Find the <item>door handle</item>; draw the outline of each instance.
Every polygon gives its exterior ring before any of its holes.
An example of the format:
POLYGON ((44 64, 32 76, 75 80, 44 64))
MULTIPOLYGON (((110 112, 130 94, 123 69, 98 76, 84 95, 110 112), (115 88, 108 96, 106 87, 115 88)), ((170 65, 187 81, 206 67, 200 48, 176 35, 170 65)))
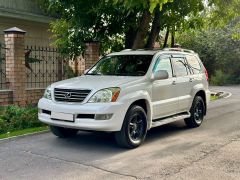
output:
POLYGON ((174 81, 173 80, 172 85, 176 85, 176 81, 174 81))

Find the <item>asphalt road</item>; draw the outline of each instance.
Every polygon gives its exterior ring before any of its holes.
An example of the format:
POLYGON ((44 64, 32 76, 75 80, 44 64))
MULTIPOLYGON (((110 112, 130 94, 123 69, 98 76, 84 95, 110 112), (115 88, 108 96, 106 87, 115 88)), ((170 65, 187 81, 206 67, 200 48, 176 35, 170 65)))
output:
POLYGON ((76 138, 70 139, 61 139, 57 138, 50 133, 46 133, 14 139, 7 141, 0 141, 0 179, 32 179, 36 180, 41 179, 111 179, 181 179, 209 179, 214 180, 227 179, 240 179, 240 85, 233 87, 211 87, 215 90, 222 90, 231 92, 232 96, 227 99, 223 99, 211 102, 205 120, 200 128, 192 129, 187 129, 182 121, 153 129, 148 133, 146 141, 142 146, 136 149, 132 150, 121 149, 115 144, 114 140, 109 134, 101 133, 80 132, 76 138))

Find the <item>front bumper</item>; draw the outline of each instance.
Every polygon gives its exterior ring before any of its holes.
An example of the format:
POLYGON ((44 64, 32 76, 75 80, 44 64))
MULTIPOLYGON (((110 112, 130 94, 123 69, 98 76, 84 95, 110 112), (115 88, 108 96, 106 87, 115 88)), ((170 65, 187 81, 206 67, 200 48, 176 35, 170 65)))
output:
POLYGON ((51 125, 69 128, 84 130, 107 131, 120 131, 128 106, 125 104, 117 102, 111 103, 90 103, 80 104, 60 103, 56 102, 43 98, 41 99, 40 99, 38 104, 38 108, 42 110, 42 109, 53 112, 65 113, 77 115, 78 114, 113 114, 113 115, 110 119, 106 120, 99 120, 83 118, 75 118, 75 121, 73 122, 54 120, 51 119, 51 115, 45 113, 39 112, 38 115, 38 119, 42 122, 51 125))

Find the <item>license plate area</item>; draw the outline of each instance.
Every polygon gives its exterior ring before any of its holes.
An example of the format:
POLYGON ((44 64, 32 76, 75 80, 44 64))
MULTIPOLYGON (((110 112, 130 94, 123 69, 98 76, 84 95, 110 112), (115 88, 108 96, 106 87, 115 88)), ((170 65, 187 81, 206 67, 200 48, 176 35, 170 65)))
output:
POLYGON ((54 120, 65 121, 74 122, 75 118, 76 117, 72 114, 64 113, 55 112, 51 112, 51 119, 54 120))

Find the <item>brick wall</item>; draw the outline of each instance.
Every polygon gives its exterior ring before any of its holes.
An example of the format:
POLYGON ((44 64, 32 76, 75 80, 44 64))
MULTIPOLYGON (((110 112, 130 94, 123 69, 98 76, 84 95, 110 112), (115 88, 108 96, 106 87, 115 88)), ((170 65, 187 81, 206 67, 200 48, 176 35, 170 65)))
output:
MULTIPOLYGON (((6 80, 8 83, 8 88, 11 90, 0 90, 0 105, 6 105, 13 104, 21 106, 31 105, 36 105, 38 101, 42 96, 45 90, 41 88, 28 89, 24 88, 26 87, 27 77, 25 63, 25 34, 26 32, 18 28, 14 27, 4 31, 4 37, 6 49, 5 55, 6 57, 6 80)), ((90 42, 86 42, 86 48, 84 54, 83 52, 83 57, 81 57, 72 65, 76 68, 75 71, 78 74, 82 74, 85 68, 88 69, 98 61, 99 57, 99 50, 100 44, 96 41, 92 41, 90 42)), ((55 81, 60 80, 59 78, 55 81)))
POLYGON ((45 89, 26 89, 26 94, 27 96, 26 100, 27 98, 27 104, 36 105, 41 97, 43 96, 44 90, 45 89))
POLYGON ((86 46, 84 54, 85 64, 85 68, 88 69, 96 63, 99 59, 99 50, 100 46, 99 42, 95 41, 91 41, 93 42, 86 42, 86 46))
POLYGON ((11 104, 13 104, 13 97, 12 99, 13 95, 13 91, 9 90, 0 90, 0 106, 5 106, 11 104))
MULTIPOLYGON (((36 105, 41 97, 43 96, 44 90, 45 89, 26 89, 26 93, 27 95, 26 99, 27 103, 25 104, 30 105, 36 105)), ((8 105, 13 104, 13 91, 11 90, 0 90, 0 106, 4 106, 8 105)))
POLYGON ((25 102, 26 97, 25 86, 26 79, 25 56, 25 52, 24 48, 25 44, 24 41, 25 31, 22 30, 17 28, 11 28, 4 31, 5 44, 6 50, 6 79, 9 83, 9 88, 14 91, 13 92, 13 104, 23 106, 25 106, 26 100, 25 102))

